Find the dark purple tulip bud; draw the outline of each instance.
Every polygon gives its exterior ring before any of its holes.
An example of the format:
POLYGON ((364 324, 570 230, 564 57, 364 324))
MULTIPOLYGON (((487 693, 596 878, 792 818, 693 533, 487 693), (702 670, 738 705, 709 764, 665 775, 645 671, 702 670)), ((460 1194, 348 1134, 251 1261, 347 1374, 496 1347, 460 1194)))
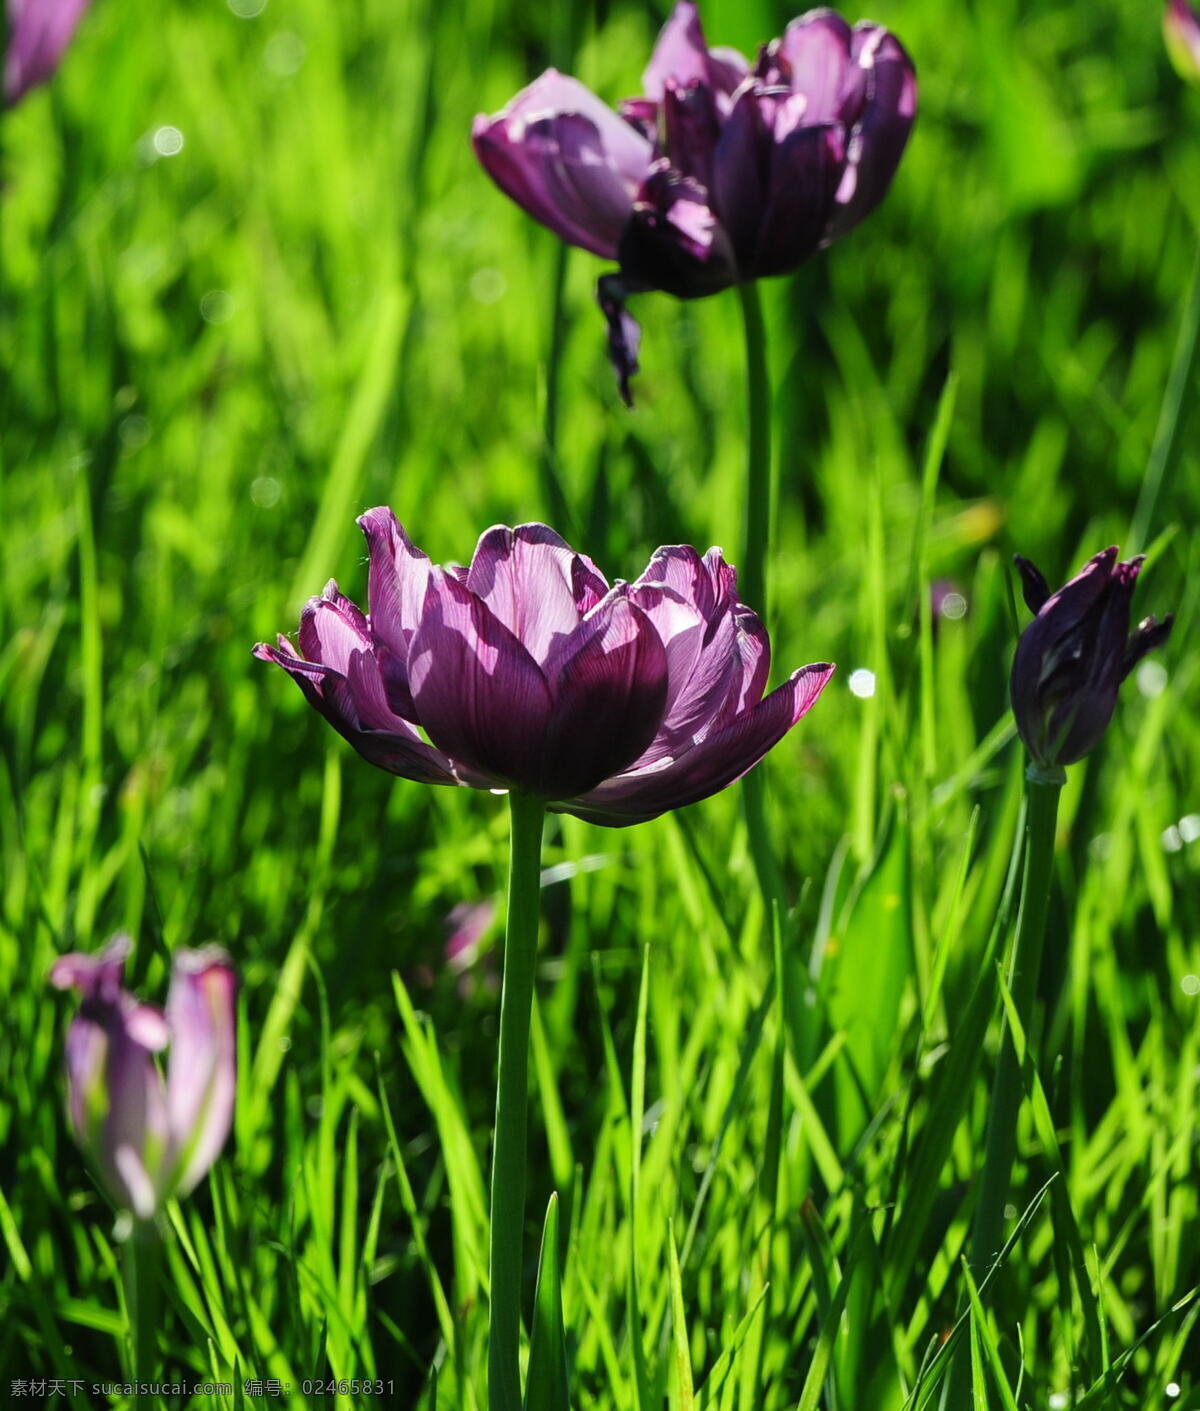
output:
POLYGON ((297 647, 281 636, 277 649, 260 644, 254 654, 284 667, 317 710, 369 761, 395 774, 422 782, 519 791, 544 799, 551 808, 615 827, 642 821, 714 794, 752 768, 814 704, 834 668, 810 664, 764 698, 770 646, 760 619, 736 597, 734 571, 715 548, 702 558, 688 547, 662 547, 636 582, 609 585, 591 561, 542 524, 492 528, 482 535, 469 568, 438 568, 412 544, 390 510, 379 507, 359 519, 369 544, 368 617, 331 585, 303 609, 297 647))
POLYGON ((90 0, 7 0, 7 44, 4 75, 4 98, 7 106, 14 106, 33 87, 46 81, 53 75, 90 0))
POLYGON ((1170 0, 1163 15, 1163 28, 1165 44, 1173 66, 1182 78, 1189 83, 1200 83, 1200 17, 1185 0, 1170 0))
POLYGON ((1166 641, 1174 618, 1146 618, 1130 633, 1131 600, 1143 557, 1120 563, 1116 546, 1095 555, 1077 576, 1053 595, 1043 575, 1026 558, 1016 557, 1026 603, 1036 616, 1020 637, 1011 672, 1011 697, 1018 730, 1035 765, 1053 770, 1080 760, 1096 746, 1107 729, 1115 708, 1120 683, 1147 652, 1166 641))
POLYGON ((56 988, 77 988, 83 998, 66 1040, 68 1110, 74 1134, 115 1206, 150 1220, 169 1197, 188 1194, 212 1165, 226 1139, 232 1119, 235 1085, 235 978, 226 954, 216 947, 176 952, 166 1012, 141 1004, 122 987, 123 968, 131 946, 128 936, 118 936, 97 956, 69 953, 54 963, 49 979, 56 988), (154 1055, 169 1047, 165 1082, 154 1055))
POLYGON ((625 101, 616 114, 576 81, 549 70, 494 117, 477 117, 472 136, 482 165, 505 193, 564 240, 620 263, 620 277, 604 276, 598 292, 610 329, 609 347, 627 401, 628 376, 636 365, 636 326, 622 308, 628 294, 657 288, 683 299, 708 295, 738 283, 789 272, 858 223, 882 199, 895 173, 916 115, 916 85, 913 64, 897 39, 881 26, 865 22, 852 27, 831 10, 817 9, 792 21, 782 37, 765 46, 753 67, 737 51, 707 47, 695 3, 679 0, 656 45, 644 76, 645 96, 625 101))

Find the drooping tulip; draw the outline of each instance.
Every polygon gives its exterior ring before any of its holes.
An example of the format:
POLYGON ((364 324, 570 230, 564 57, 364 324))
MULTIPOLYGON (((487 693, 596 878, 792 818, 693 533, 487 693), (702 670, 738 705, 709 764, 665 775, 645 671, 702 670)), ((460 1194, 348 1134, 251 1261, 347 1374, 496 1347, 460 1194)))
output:
POLYGON ((916 84, 913 64, 895 36, 877 23, 850 25, 832 10, 816 9, 792 21, 782 36, 763 47, 753 67, 735 50, 707 47, 695 3, 680 0, 660 36, 644 75, 645 95, 610 109, 577 80, 549 69, 494 117, 476 117, 472 138, 481 163, 506 195, 563 239, 619 264, 620 272, 600 279, 599 298, 609 324, 609 347, 624 398, 637 363, 638 329, 624 305, 628 294, 657 289, 684 298, 707 295, 739 283, 788 272, 858 223, 882 199, 895 173, 916 115, 916 84))
POLYGON ((1118 563, 1118 548, 1111 547, 1095 555, 1064 587, 1052 594, 1044 577, 1032 563, 1018 555, 1015 559, 1022 581, 1025 601, 1035 616, 1020 638, 1012 666, 1010 695, 1018 729, 1034 764, 1051 770, 1077 761, 1090 752, 1104 735, 1115 709, 1119 685, 1146 653, 1166 641, 1174 621, 1170 614, 1161 621, 1147 616, 1130 632, 1131 599, 1144 557, 1118 563))
POLYGON ((49 975, 55 988, 78 988, 83 999, 68 1032, 65 1051, 69 1117, 76 1138, 113 1203, 143 1220, 150 1220, 169 1197, 189 1194, 212 1165, 230 1132, 236 1083, 235 1004, 236 981, 228 957, 218 947, 176 951, 165 1012, 137 1001, 121 984, 131 940, 117 935, 99 955, 69 954, 57 959, 49 975), (154 1055, 168 1049, 165 1081, 154 1055))
POLYGON ((369 543, 368 616, 331 584, 303 609, 296 647, 284 636, 275 648, 260 644, 254 653, 285 668, 315 707, 370 763, 420 782, 519 791, 544 800, 550 808, 614 827, 639 822, 714 794, 752 768, 814 704, 834 668, 823 663, 805 667, 764 698, 771 648, 761 621, 735 594, 735 573, 715 548, 702 557, 691 547, 661 547, 637 581, 610 586, 593 563, 544 525, 497 526, 482 534, 469 568, 436 566, 414 545, 389 509, 379 507, 358 520, 369 543))
POLYGON ((4 72, 4 100, 8 107, 17 104, 31 88, 48 80, 54 74, 83 14, 91 0, 7 0, 7 42, 4 72))
POLYGON ((1200 83, 1200 15, 1184 0, 1169 0, 1163 15, 1163 34, 1169 58, 1179 75, 1189 83, 1200 83))

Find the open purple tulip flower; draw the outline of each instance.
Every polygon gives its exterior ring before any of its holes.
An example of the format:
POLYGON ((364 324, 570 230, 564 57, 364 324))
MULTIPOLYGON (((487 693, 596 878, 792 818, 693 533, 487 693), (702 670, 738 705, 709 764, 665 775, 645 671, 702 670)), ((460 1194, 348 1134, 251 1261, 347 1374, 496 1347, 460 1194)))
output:
POLYGON ((498 526, 483 533, 469 568, 438 568, 414 546, 390 510, 377 507, 359 519, 370 549, 367 616, 331 583, 302 610, 297 649, 287 638, 255 648, 256 655, 284 667, 319 712, 372 764, 420 782, 523 792, 559 810, 612 827, 633 824, 712 795, 751 769, 814 704, 834 668, 824 663, 806 666, 764 698, 770 662, 769 639, 758 617, 736 597, 734 571, 715 548, 702 557, 691 547, 661 547, 636 582, 609 585, 594 564, 544 525, 498 526))
POLYGON ((610 351, 625 401, 637 362, 639 329, 623 305, 628 294, 657 289, 686 299, 795 269, 822 247, 846 233, 880 202, 894 176, 915 117, 917 96, 914 65, 896 37, 880 25, 864 22, 852 27, 831 9, 816 9, 791 21, 783 35, 763 47, 753 65, 733 49, 708 49, 694 2, 680 0, 660 36, 644 76, 645 94, 612 110, 575 79, 549 69, 496 116, 476 118, 472 137, 480 161, 505 194, 564 240, 620 264, 620 273, 601 278, 598 298, 609 322, 610 351))
POLYGON ((151 1220, 169 1197, 190 1193, 214 1162, 229 1133, 235 1095, 235 976, 227 956, 218 947, 176 951, 166 1011, 142 1004, 123 988, 122 979, 131 940, 117 935, 99 955, 69 954, 57 959, 49 975, 55 988, 78 988, 83 999, 68 1032, 65 1050, 69 1117, 76 1138, 113 1203, 143 1221, 151 1220), (169 1047, 165 1081, 154 1056, 169 1047))
POLYGON ((594 564, 542 523, 490 528, 481 536, 469 567, 437 567, 413 544, 390 510, 377 507, 359 519, 369 547, 368 614, 330 584, 302 610, 298 641, 256 646, 255 654, 284 668, 314 707, 369 761, 395 774, 426 783, 467 786, 507 793, 511 828, 489 1229, 489 1407, 522 1406, 520 1362, 529 1040, 538 935, 541 842, 547 808, 615 827, 637 823, 711 795, 749 771, 815 703, 834 668, 810 664, 764 697, 770 662, 769 639, 758 617, 737 597, 734 572, 717 549, 659 548, 638 580, 610 585, 594 564))
POLYGON ((1014 658, 1011 677, 1011 699, 1018 729, 1035 766, 1053 772, 1084 757, 1101 741, 1115 710, 1119 685, 1147 652, 1165 642, 1174 623, 1171 614, 1160 621, 1148 616, 1130 633, 1131 600, 1143 557, 1119 563, 1117 547, 1110 547, 1091 558, 1081 572, 1053 595, 1043 575, 1026 559, 1016 556, 1026 602, 1036 616, 1021 636, 1014 658))
POLYGON ((4 61, 4 100, 7 107, 17 104, 30 89, 53 76, 83 14, 91 0, 7 0, 7 44, 4 61))

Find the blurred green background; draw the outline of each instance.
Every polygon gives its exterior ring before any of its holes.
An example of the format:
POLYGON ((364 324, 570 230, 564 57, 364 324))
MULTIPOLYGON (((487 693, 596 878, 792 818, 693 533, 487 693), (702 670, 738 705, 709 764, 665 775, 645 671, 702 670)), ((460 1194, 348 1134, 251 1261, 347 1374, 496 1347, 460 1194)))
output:
MULTIPOLYGON (((636 92, 664 6, 190 0, 148 8, 96 0, 54 81, 0 118, 0 748, 0 1006, 1 1368, 5 1376, 116 1376, 123 1327, 108 1214, 65 1131, 58 1064, 68 1010, 43 984, 53 955, 132 931, 135 981, 161 998, 169 949, 218 939, 243 973, 241 1089, 235 1136, 213 1179, 175 1217, 162 1355, 181 1374, 386 1376, 398 1405, 429 1405, 429 1367, 441 1367, 441 1406, 482 1405, 486 1161, 494 1060, 498 923, 462 973, 443 956, 454 908, 500 895, 508 834, 497 799, 394 781, 360 761, 249 648, 285 629, 330 575, 362 601, 366 562, 354 515, 386 502, 435 560, 464 560, 488 524, 547 517, 613 577, 634 578, 658 543, 739 544, 746 431, 737 299, 634 301, 645 335, 633 413, 619 405, 591 292, 602 262, 559 245, 498 194, 473 161, 469 124, 554 62, 612 101, 636 92)), ((637 1406, 641 1345, 657 1406, 689 1404, 670 1340, 668 1220, 682 1252, 683 1341, 707 1407, 821 1406, 861 1411, 926 1404, 920 1365, 953 1324, 999 1024, 993 948, 1020 803, 1020 753, 1004 720, 1015 618, 1005 560, 1018 548, 1057 584, 1106 543, 1158 548, 1138 590, 1141 609, 1180 614, 1172 643, 1129 682, 1110 738, 1067 788, 1044 998, 1046 1107, 1063 1165, 1028 1111, 1018 1209, 1057 1171, 977 1323, 983 1406, 1195 1406, 1194 1304, 1169 1312, 1199 1280, 1195 1087, 1200 979, 1195 612, 1199 457, 1186 420, 1140 544, 1130 538, 1184 311, 1200 226, 1200 101, 1168 69, 1153 3, 872 4, 916 58, 919 120, 890 196, 862 226, 791 279, 765 285, 781 490, 770 617, 777 676, 811 659, 840 663, 823 701, 765 765, 792 898, 780 1006, 735 793, 625 833, 560 820, 548 839, 527 1249, 552 1188, 564 1197, 565 1296, 576 1408, 637 1406), (952 578, 968 609, 923 640, 917 621, 927 583, 952 578), (993 1018, 986 1049, 963 1029, 980 976, 993 1018), (645 1068, 634 1056, 642 948, 650 948, 645 1068), (944 454, 926 458, 939 403, 949 415, 944 454), (631 1199, 632 1149, 645 1141, 641 1190, 631 1199), (856 669, 873 672, 873 695, 847 689, 856 669)), ((792 14, 762 0, 715 0, 703 9, 709 40, 752 51, 792 14)))

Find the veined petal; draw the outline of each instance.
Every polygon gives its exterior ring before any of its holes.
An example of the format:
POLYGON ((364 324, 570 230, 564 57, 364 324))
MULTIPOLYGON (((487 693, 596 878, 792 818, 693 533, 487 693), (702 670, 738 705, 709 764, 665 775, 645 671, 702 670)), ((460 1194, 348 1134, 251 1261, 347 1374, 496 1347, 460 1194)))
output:
POLYGON ((696 5, 689 0, 679 0, 660 33, 643 78, 646 96, 656 102, 661 102, 671 80, 680 85, 699 81, 720 95, 731 94, 748 71, 747 60, 737 51, 721 47, 710 50, 705 40, 696 5))
POLYGON ((635 758, 636 767, 643 768, 666 756, 675 756, 692 746, 741 682, 740 664, 736 649, 732 615, 725 610, 716 624, 710 624, 697 608, 664 583, 648 583, 631 588, 631 596, 652 623, 666 650, 668 687, 661 725, 646 750, 635 758))
POLYGON ((771 147, 767 195, 760 222, 751 272, 757 277, 781 274, 794 269, 817 250, 826 237, 846 159, 845 136, 840 124, 816 126, 795 126, 771 147))
POLYGON ((666 155, 672 167, 683 175, 691 177, 707 189, 711 185, 713 157, 721 131, 721 125, 714 96, 709 87, 697 82, 684 85, 671 81, 668 85, 662 108, 666 155))
POLYGON ((700 297, 728 287, 736 280, 732 247, 711 206, 707 190, 692 178, 681 175, 664 159, 656 162, 640 189, 631 217, 622 234, 618 252, 622 274, 636 286, 659 289, 681 298, 700 297))
POLYGON ((214 1162, 227 1137, 232 1119, 236 1082, 236 979, 227 955, 217 947, 176 951, 166 1013, 171 1039, 166 1086, 167 1112, 172 1148, 172 1169, 166 1174, 173 1192, 184 1195, 191 1191, 214 1162))
POLYGON ((853 53, 856 69, 864 75, 865 85, 858 113, 852 118, 846 153, 846 165, 826 240, 836 239, 853 227, 881 201, 894 177, 915 120, 917 100, 915 67, 898 39, 880 26, 861 24, 854 28, 853 53))
POLYGON ((754 84, 746 84, 737 93, 722 128, 713 157, 712 192, 714 209, 729 237, 739 272, 752 270, 770 173, 771 136, 762 113, 762 101, 754 84))
POLYGON ((552 707, 550 693, 541 669, 520 641, 479 598, 446 572, 434 569, 421 624, 410 646, 409 679, 420 722, 433 742, 449 756, 501 785, 538 790, 546 728, 552 707))
POLYGON ((814 664, 800 670, 751 710, 675 759, 663 760, 645 770, 635 769, 608 781, 569 804, 557 804, 554 808, 608 826, 624 826, 652 818, 665 811, 696 802, 722 789, 750 770, 814 704, 834 670, 830 664, 814 664))
POLYGON ((366 512, 357 521, 367 540, 369 556, 368 588, 369 626, 365 631, 378 650, 381 646, 380 669, 392 711, 410 720, 413 712, 407 680, 408 646, 419 622, 432 566, 429 558, 413 544, 389 507, 378 507, 366 512))
POLYGON ((366 652, 357 655, 351 668, 356 684, 330 666, 306 661, 296 655, 287 639, 281 637, 278 649, 259 643, 254 649, 254 656, 282 667, 296 683, 311 705, 368 761, 389 772, 419 782, 442 785, 475 784, 473 776, 459 772, 442 753, 425 742, 409 722, 394 715, 388 728, 379 727, 379 705, 384 696, 381 679, 376 675, 372 680, 373 660, 366 652), (368 724, 360 717, 360 706, 366 712, 368 724))
POLYGON ((775 72, 771 75, 805 98, 804 121, 807 126, 843 120, 844 104, 863 77, 851 58, 852 31, 848 23, 834 11, 822 8, 811 11, 791 21, 782 36, 768 46, 765 58, 775 72))
POLYGON ((613 258, 638 186, 653 156, 651 143, 578 81, 550 69, 492 118, 476 117, 472 134, 476 154, 491 177, 511 199, 562 238, 602 256, 613 258))
POLYGON ((561 642, 545 667, 554 700, 546 735, 540 794, 554 798, 569 798, 591 788, 635 761, 652 741, 662 719, 667 692, 667 654, 650 619, 631 599, 627 589, 616 589, 590 613, 573 636, 561 642))
POLYGON ((721 549, 714 546, 702 557, 693 547, 685 545, 669 545, 655 549, 646 568, 636 581, 634 587, 658 583, 667 585, 685 601, 693 605, 702 618, 710 621, 719 609, 733 602, 736 597, 736 571, 725 562, 721 549))
POLYGON ((626 282, 619 274, 602 275, 597 284, 597 301, 606 320, 608 332, 607 339, 608 355, 617 377, 619 394, 626 407, 632 407, 631 377, 639 370, 638 354, 640 349, 641 333, 639 324, 625 307, 625 301, 631 291, 626 282))
POLYGON ((465 584, 520 641, 539 665, 551 655, 557 640, 576 631, 584 612, 606 595, 609 587, 590 561, 575 553, 562 537, 543 524, 533 523, 515 527, 495 526, 481 535, 465 584))

